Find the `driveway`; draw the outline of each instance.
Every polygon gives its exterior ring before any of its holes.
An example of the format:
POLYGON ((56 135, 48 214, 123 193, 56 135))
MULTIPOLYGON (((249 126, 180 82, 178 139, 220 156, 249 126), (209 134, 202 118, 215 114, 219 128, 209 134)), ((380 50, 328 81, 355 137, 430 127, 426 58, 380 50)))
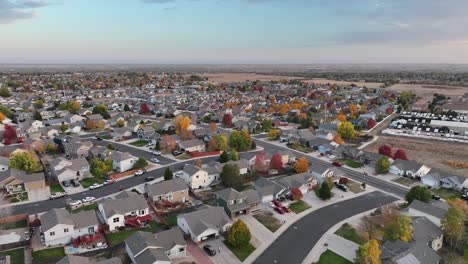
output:
POLYGON ((275 235, 268 229, 251 215, 243 215, 238 218, 242 220, 242 221, 246 223, 249 229, 252 234, 252 238, 253 237, 257 238, 251 242, 254 246, 258 248, 261 244, 267 241, 272 241, 275 237, 275 235), (254 243, 257 242, 257 244, 254 243))
POLYGON ((49 199, 50 193, 50 188, 48 187, 44 187, 46 188, 42 188, 36 189, 28 190, 28 200, 31 201, 38 201, 45 200, 49 199))
POLYGON ((239 264, 241 263, 233 253, 227 248, 223 242, 224 238, 220 237, 220 238, 209 240, 201 244, 200 247, 201 248, 205 245, 210 245, 217 251, 216 255, 208 257, 213 261, 213 263, 234 264, 239 264))
POLYGON ((328 245, 328 249, 345 258, 352 262, 354 262, 359 245, 355 243, 340 236, 334 234, 330 234, 327 240, 328 245))
POLYGON ((319 239, 333 226, 337 223, 346 219, 352 216, 395 201, 398 199, 381 192, 376 191, 361 196, 321 208, 305 216, 293 224, 278 237, 253 263, 263 264, 280 263, 297 264, 302 263, 319 239))
POLYGON ((187 240, 187 250, 194 259, 195 259, 197 264, 213 264, 213 263, 204 251, 196 244, 191 240, 187 240))

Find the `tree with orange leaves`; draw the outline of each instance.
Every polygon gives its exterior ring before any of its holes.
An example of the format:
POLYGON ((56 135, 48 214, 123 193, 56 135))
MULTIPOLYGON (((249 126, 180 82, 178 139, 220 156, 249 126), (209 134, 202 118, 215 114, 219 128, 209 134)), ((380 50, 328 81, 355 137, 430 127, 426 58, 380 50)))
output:
POLYGON ((190 125, 190 118, 188 117, 184 117, 183 115, 179 115, 174 119, 173 123, 176 129, 176 132, 179 133, 183 130, 188 130, 188 128, 190 125))
POLYGON ((359 109, 358 108, 355 104, 350 104, 349 107, 350 112, 350 116, 353 118, 357 118, 358 116, 359 109))
POLYGON ((309 163, 307 159, 304 157, 300 157, 296 162, 294 169, 296 173, 298 173, 307 172, 309 167, 309 163))
POLYGON ((172 136, 166 134, 161 137, 161 149, 167 153, 171 152, 176 147, 176 143, 172 136))
POLYGON ((290 110, 290 106, 288 104, 284 103, 285 104, 281 104, 278 111, 280 115, 284 115, 290 110))
POLYGON ((0 112, 0 123, 4 121, 6 117, 5 116, 4 114, 0 112))
POLYGON ((209 128, 211 132, 216 132, 218 129, 217 124, 213 122, 212 121, 209 125, 209 128))
POLYGON ((337 119, 342 122, 346 122, 347 120, 346 115, 342 114, 338 114, 336 117, 336 119, 337 119))
POLYGON ((335 134, 332 140, 336 143, 340 145, 341 145, 345 143, 340 134, 336 134, 336 136, 335 134))

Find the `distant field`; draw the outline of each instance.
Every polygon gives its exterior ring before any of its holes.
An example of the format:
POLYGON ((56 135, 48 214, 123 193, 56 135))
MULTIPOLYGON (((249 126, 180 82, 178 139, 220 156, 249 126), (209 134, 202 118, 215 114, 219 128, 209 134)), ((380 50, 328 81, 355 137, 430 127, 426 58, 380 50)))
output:
POLYGON ((305 83, 325 84, 331 83, 329 84, 344 85, 349 85, 354 84, 358 86, 365 86, 369 88, 379 88, 384 84, 382 83, 362 82, 357 82, 341 81, 331 80, 327 79, 315 78, 311 80, 304 80, 305 83))
POLYGON ((200 75, 201 77, 208 78, 208 81, 213 83, 234 82, 244 82, 249 80, 252 81, 258 80, 261 81, 272 81, 270 80, 278 81, 283 80, 304 79, 300 77, 277 76, 273 75, 266 75, 251 73, 221 73, 211 74, 205 73, 200 75))
POLYGON ((434 85, 412 84, 396 84, 388 88, 389 89, 399 91, 410 91, 414 92, 417 96, 425 96, 432 95, 435 93, 440 93, 444 94, 448 96, 460 96, 468 92, 468 87, 449 86, 439 85, 434 85))
POLYGON ((385 144, 391 146, 393 150, 400 148, 404 149, 409 159, 419 162, 428 166, 428 167, 440 169, 458 175, 467 177, 468 173, 468 168, 456 168, 455 166, 451 166, 451 161, 460 162, 464 162, 468 160, 467 144, 459 144, 450 142, 446 142, 434 140, 425 140, 401 137, 379 136, 377 141, 365 147, 365 150, 377 153, 380 146, 385 144))

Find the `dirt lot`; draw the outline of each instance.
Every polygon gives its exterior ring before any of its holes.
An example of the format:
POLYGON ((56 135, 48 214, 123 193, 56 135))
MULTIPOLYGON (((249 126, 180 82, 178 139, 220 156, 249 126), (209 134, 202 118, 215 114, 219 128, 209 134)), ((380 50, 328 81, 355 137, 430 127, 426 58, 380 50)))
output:
POLYGON ((324 84, 328 84, 328 83, 332 84, 341 85, 349 85, 354 84, 360 86, 365 86, 369 88, 380 88, 383 83, 378 83, 356 82, 340 81, 325 79, 317 78, 315 78, 311 80, 306 80, 303 82, 309 83, 324 84))
POLYGON ((298 77, 277 76, 273 75, 266 75, 251 73, 219 73, 213 74, 206 73, 199 75, 202 77, 208 78, 208 81, 213 83, 234 82, 244 82, 249 80, 252 81, 258 80, 261 81, 268 81, 273 80, 278 81, 283 80, 302 79, 304 78, 298 77))
POLYGON ((401 137, 379 136, 377 141, 365 147, 365 150, 377 153, 380 146, 385 144, 391 146, 393 150, 400 148, 404 149, 409 159, 419 162, 433 168, 436 168, 462 176, 468 176, 468 168, 457 168, 453 167, 448 164, 451 161, 464 162, 468 161, 468 144, 460 144, 447 142, 423 140, 401 137))
POLYGON ((422 97, 427 96, 431 96, 435 93, 442 93, 448 96, 454 97, 463 95, 464 93, 468 92, 468 87, 447 86, 435 85, 408 84, 395 84, 387 89, 399 91, 412 91, 417 95, 422 97))

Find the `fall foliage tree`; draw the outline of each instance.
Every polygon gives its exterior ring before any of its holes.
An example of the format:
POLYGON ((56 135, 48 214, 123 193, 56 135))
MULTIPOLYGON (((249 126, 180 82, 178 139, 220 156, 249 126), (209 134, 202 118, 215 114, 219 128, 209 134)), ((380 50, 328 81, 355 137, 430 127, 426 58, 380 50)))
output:
POLYGON ((290 110, 290 106, 286 103, 284 103, 280 105, 279 108, 278 112, 280 115, 284 115, 290 110))
POLYGON ((360 222, 358 228, 360 234, 365 234, 365 238, 368 240, 375 239, 379 231, 379 229, 377 225, 372 219, 372 218, 366 215, 362 217, 360 222))
POLYGON ((228 127, 231 127, 232 125, 232 115, 227 113, 225 114, 224 115, 222 120, 222 124, 228 127))
POLYGON ((298 173, 307 172, 309 168, 309 161, 304 157, 302 157, 297 160, 295 165, 294 168, 295 172, 298 173))
POLYGON ((360 245, 358 251, 357 249, 356 258, 356 263, 359 264, 380 264, 381 262, 380 258, 381 252, 377 240, 373 239, 372 239, 367 242, 367 243, 360 245))
POLYGON ((125 121, 123 119, 119 119, 116 123, 116 127, 120 127, 120 128, 125 126, 125 121))
POLYGON ((169 153, 176 147, 176 143, 172 136, 166 134, 161 137, 161 148, 164 152, 169 153))
POLYGON ((268 170, 268 161, 267 161, 265 152, 261 151, 255 157, 255 170, 258 172, 267 172, 268 170))
POLYGON ((367 123, 367 129, 369 130, 373 128, 376 124, 376 121, 372 118, 370 118, 367 123))
POLYGON ((337 127, 337 131, 343 139, 351 139, 356 135, 353 124, 350 122, 340 122, 337 127))
POLYGON ((105 119, 109 119, 110 117, 110 113, 109 115, 107 106, 101 103, 93 108, 92 113, 95 114, 99 114, 105 119))
POLYGON ((376 165, 375 169, 378 174, 383 174, 388 172, 390 167, 390 162, 388 157, 386 156, 382 156, 382 157, 378 159, 376 165))
POLYGON ((442 229, 444 233, 445 237, 449 242, 452 248, 457 248, 458 244, 463 238, 465 233, 464 216, 463 212, 459 207, 451 206, 446 213, 442 221, 442 229))
POLYGON ((222 134, 216 134, 218 135, 213 135, 211 139, 208 144, 208 147, 209 151, 215 151, 219 150, 224 151, 228 149, 229 147, 228 140, 226 136, 222 134))
POLYGON ((336 117, 336 119, 337 119, 341 122, 346 122, 347 120, 346 115, 342 114, 338 114, 336 117))
POLYGON ((344 144, 345 143, 340 134, 336 134, 334 135, 332 140, 336 143, 340 145, 344 144))
POLYGON ((86 122, 86 127, 89 129, 103 129, 105 126, 105 122, 102 120, 98 120, 88 119, 86 122))
POLYGON ((202 160, 201 159, 197 159, 195 163, 195 166, 199 168, 203 167, 202 166, 202 160))
POLYGON ((280 130, 276 129, 272 129, 274 130, 270 130, 267 134, 267 138, 271 140, 275 140, 279 139, 280 135, 280 130))
POLYGON ((146 114, 150 113, 150 110, 147 104, 145 103, 144 103, 140 105, 140 113, 142 114, 146 114))
POLYGON ((401 215, 398 221, 398 229, 399 239, 400 239, 405 242, 408 242, 412 240, 413 236, 413 232, 411 224, 411 220, 408 216, 404 215, 401 215))
POLYGON ((249 229, 247 225, 241 220, 237 220, 231 227, 228 232, 227 235, 227 243, 234 247, 241 247, 249 244, 251 238, 251 234, 249 229))
POLYGON ((9 142, 10 144, 16 142, 18 139, 17 133, 15 129, 10 125, 5 125, 3 134, 4 142, 9 142))
POLYGON ((379 147, 378 152, 379 154, 384 155, 388 157, 392 157, 392 148, 390 146, 386 145, 383 145, 379 147))
POLYGON ((279 153, 275 153, 272 157, 270 161, 270 164, 271 168, 276 169, 274 170, 281 171, 283 168, 283 164, 281 155, 279 153))
POLYGON ((66 124, 61 124, 60 127, 60 131, 63 133, 65 133, 69 128, 70 127, 66 124))
POLYGON ((357 106, 354 104, 350 104, 349 107, 350 113, 350 117, 354 119, 358 117, 359 110, 357 106))
POLYGON ((0 123, 1 123, 5 120, 6 116, 2 113, 0 111, 0 123))
POLYGON ((300 189, 298 188, 295 188, 291 189, 291 196, 292 196, 294 200, 298 200, 302 199, 303 195, 300 189))
POLYGON ((271 120, 271 119, 266 118, 262 121, 262 125, 263 131, 268 132, 273 129, 273 124, 271 120))
POLYGON ((232 149, 229 154, 229 160, 234 161, 235 161, 239 160, 239 156, 238 152, 234 149, 232 149))
POLYGON ((212 121, 209 125, 209 128, 211 132, 216 132, 218 129, 217 124, 213 122, 212 121))
POLYGON ((195 137, 191 131, 184 129, 179 132, 180 139, 185 140, 194 139, 195 137))
POLYGON ((393 159, 408 160, 407 156, 404 150, 403 149, 399 149, 394 153, 393 158, 393 159))
POLYGON ((244 151, 250 149, 252 141, 252 140, 249 133, 245 130, 241 130, 239 131, 235 131, 231 132, 229 139, 229 143, 230 147, 235 149, 238 151, 244 151))
POLYGON ((32 151, 23 151, 25 152, 20 152, 15 154, 10 157, 9 164, 10 167, 25 171, 28 175, 36 171, 40 171, 42 167, 41 166, 39 162, 39 159, 36 154, 32 151))
POLYGON ((174 120, 173 122, 177 133, 181 133, 181 131, 188 130, 188 129, 190 125, 190 117, 185 117, 182 115, 178 115, 174 120))

